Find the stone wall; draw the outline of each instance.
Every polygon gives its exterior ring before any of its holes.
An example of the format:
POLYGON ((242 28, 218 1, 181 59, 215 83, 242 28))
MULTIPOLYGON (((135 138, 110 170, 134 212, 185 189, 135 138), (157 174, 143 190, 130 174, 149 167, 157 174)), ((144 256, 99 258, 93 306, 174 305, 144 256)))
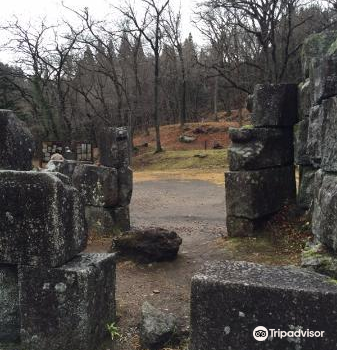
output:
POLYGON ((93 254, 81 253, 86 247, 88 235, 85 217, 84 203, 80 192, 73 186, 69 177, 59 173, 29 171, 32 163, 32 136, 11 111, 0 111, 0 125, 5 126, 1 128, 0 159, 0 348, 32 350, 64 350, 71 349, 94 350, 108 334, 106 324, 114 322, 115 318, 115 254, 93 254))
POLYGON ((119 231, 126 231, 130 229, 130 224, 129 205, 131 200, 133 185, 133 173, 130 167, 130 144, 127 129, 123 127, 119 128, 107 128, 101 131, 99 138, 100 160, 100 165, 96 165, 69 160, 61 161, 54 161, 50 167, 52 171, 60 172, 70 177, 74 186, 79 190, 82 195, 85 206, 86 217, 89 229, 90 235, 110 236, 119 231))
POLYGON ((232 143, 228 151, 229 167, 230 171, 225 174, 226 192, 227 228, 228 236, 247 236, 252 235, 261 222, 281 209, 286 203, 293 202, 296 196, 295 175, 293 161, 294 157, 293 142, 293 126, 297 121, 297 86, 293 84, 285 84, 273 85, 267 84, 265 85, 257 85, 254 91, 253 102, 252 126, 237 129, 231 128, 229 132, 232 143))

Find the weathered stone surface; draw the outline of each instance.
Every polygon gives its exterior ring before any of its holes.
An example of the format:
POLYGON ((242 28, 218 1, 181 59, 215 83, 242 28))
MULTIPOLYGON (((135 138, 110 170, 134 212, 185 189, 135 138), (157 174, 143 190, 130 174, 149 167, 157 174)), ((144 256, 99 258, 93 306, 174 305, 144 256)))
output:
POLYGON ((19 340, 20 334, 20 320, 19 299, 18 276, 18 272, 16 266, 8 265, 0 265, 0 349, 2 349, 2 344, 10 342, 14 342, 19 340))
POLYGON ((328 53, 334 53, 334 45, 333 45, 337 38, 337 31, 332 31, 327 30, 320 33, 316 33, 308 36, 303 43, 302 50, 302 68, 304 77, 308 79, 310 68, 311 60, 315 58, 319 58, 323 56, 328 53))
POLYGON ((74 186, 79 190, 85 200, 85 204, 92 206, 112 207, 118 205, 118 177, 117 170, 114 168, 102 166, 98 166, 89 164, 78 164, 75 169, 72 177, 74 186))
POLYGON ((50 160, 47 165, 46 171, 53 172, 58 172, 67 176, 72 179, 72 176, 76 167, 79 163, 78 161, 72 160, 66 160, 62 161, 50 160))
POLYGON ((85 211, 86 218, 89 232, 90 236, 96 236, 94 235, 103 236, 113 236, 116 229, 116 226, 114 214, 114 209, 101 207, 86 206, 85 211))
POLYGON ((138 230, 134 230, 124 233, 113 240, 113 248, 120 252, 121 255, 134 257, 140 260, 149 261, 159 261, 172 260, 177 256, 182 240, 177 234, 176 232, 160 228, 148 228, 150 229, 138 230))
POLYGON ((310 166, 301 166, 300 169, 300 175, 298 192, 297 199, 297 203, 301 208, 305 209, 309 209, 314 199, 314 193, 315 173, 318 170, 310 166))
POLYGON ((25 349, 34 350, 48 349, 53 350, 67 349, 80 350, 92 350, 98 348, 102 339, 108 335, 106 325, 115 322, 115 254, 91 254, 87 253, 78 256, 68 263, 58 268, 40 268, 21 266, 19 273, 21 319, 21 339, 25 349))
POLYGON ((283 207, 286 203, 293 202, 296 197, 296 192, 294 166, 280 167, 253 171, 237 172, 229 172, 225 173, 226 194, 226 201, 227 215, 247 218, 252 219, 260 218, 269 214, 275 213, 283 207))
POLYGON ((23 122, 18 119, 12 111, 8 110, 0 110, 0 169, 19 170, 32 170, 32 162, 34 151, 34 142, 32 134, 23 122))
POLYGON ((323 101, 323 105, 324 115, 322 123, 322 140, 321 153, 322 151, 321 167, 324 171, 337 172, 337 149, 336 145, 337 135, 337 120, 336 116, 337 106, 337 97, 333 97, 323 101))
POLYGON ((122 231, 126 231, 130 230, 130 213, 129 206, 123 206, 121 207, 117 207, 113 209, 116 228, 121 230, 122 231))
POLYGON ((34 172, 0 171, 0 263, 57 266, 63 264, 86 247, 87 235, 83 203, 77 190, 68 184, 69 178, 59 173, 34 172))
POLYGON ((233 171, 242 170, 253 170, 292 164, 294 156, 293 141, 293 133, 291 129, 279 129, 257 128, 239 128, 241 129, 229 128, 229 135, 233 142, 228 151, 229 169, 233 171))
POLYGON ((307 80, 299 85, 298 90, 298 110, 299 120, 302 120, 308 116, 309 116, 310 108, 312 107, 311 94, 312 89, 311 88, 311 83, 310 79, 307 79, 307 80))
POLYGON ((129 205, 131 200, 133 188, 133 171, 128 167, 123 167, 118 169, 118 188, 119 192, 118 197, 118 205, 121 206, 125 206, 129 205))
POLYGON ((329 248, 337 252, 337 224, 336 226, 337 218, 337 176, 334 174, 324 173, 322 170, 316 171, 314 189, 314 207, 312 221, 312 231, 317 240, 329 248))
POLYGON ((330 55, 320 59, 318 59, 312 62, 311 76, 311 80, 313 83, 313 104, 320 104, 323 100, 333 96, 337 95, 337 55, 330 55))
POLYGON ((130 164, 130 151, 129 147, 128 132, 126 127, 114 128, 110 127, 101 130, 99 138, 100 160, 102 165, 109 167, 113 167, 117 168, 124 167, 128 167, 130 164))
POLYGON ((307 350, 322 349, 334 349, 337 345, 337 336, 335 330, 337 326, 335 307, 337 300, 337 286, 326 277, 312 272, 296 268, 286 267, 266 266, 243 262, 228 261, 209 264, 192 279, 191 306, 191 350, 286 350, 303 349, 307 350), (256 341, 253 336, 253 330, 260 325, 266 327, 271 335, 271 330, 294 331, 298 330, 325 331, 324 336, 319 338, 273 337, 269 336, 264 342, 256 341))
POLYGON ((226 221, 227 233, 229 237, 250 237, 255 235, 257 230, 261 225, 260 221, 255 219, 255 220, 227 215, 226 217, 226 221))
POLYGON ((298 122, 298 104, 297 100, 298 88, 296 84, 260 84, 255 86, 254 93, 254 104, 252 116, 252 124, 259 127, 268 126, 292 126, 298 122))
POLYGON ((161 311, 155 308, 150 304, 148 302, 144 302, 142 306, 142 319, 141 323, 140 336, 142 344, 145 348, 152 350, 160 349, 172 339, 176 330, 177 324, 176 318, 172 314, 168 314, 161 311))
POLYGON ((295 134, 295 150, 294 148, 295 154, 295 164, 300 165, 309 165, 311 164, 310 157, 308 153, 308 136, 309 122, 309 118, 305 118, 297 124, 297 126, 295 134))
POLYGON ((316 106, 311 108, 309 118, 308 132, 307 147, 307 153, 310 158, 311 164, 316 167, 320 165, 321 161, 322 154, 321 150, 322 146, 322 136, 324 132, 323 130, 324 126, 323 124, 325 112, 323 106, 316 106))
POLYGON ((334 279, 337 279, 337 256, 326 249, 322 244, 318 243, 311 243, 313 244, 308 244, 305 248, 302 253, 301 262, 301 267, 306 268, 325 275, 329 276, 334 279))

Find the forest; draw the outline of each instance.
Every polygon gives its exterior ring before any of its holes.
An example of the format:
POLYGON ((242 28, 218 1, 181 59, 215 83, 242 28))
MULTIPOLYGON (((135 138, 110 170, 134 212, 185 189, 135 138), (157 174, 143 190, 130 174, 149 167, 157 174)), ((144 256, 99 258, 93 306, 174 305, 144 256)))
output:
POLYGON ((182 32, 182 10, 173 7, 169 1, 139 0, 136 6, 127 0, 118 8, 111 3, 111 14, 103 19, 93 17, 89 8, 79 9, 64 6, 74 17, 73 21, 62 19, 57 23, 50 23, 47 19, 26 23, 15 17, 1 24, 2 35, 8 39, 3 44, 2 50, 8 52, 12 61, 0 63, 0 108, 13 109, 21 119, 27 123, 37 140, 88 140, 96 144, 98 130, 105 126, 128 126, 131 133, 139 131, 146 132, 153 126, 156 131, 156 152, 161 151, 160 132, 161 125, 200 121, 206 118, 217 120, 219 111, 242 110, 245 106, 245 101, 256 83, 298 83, 302 80, 301 61, 301 45, 308 35, 330 29, 336 29, 336 1, 266 0, 209 0, 200 2, 194 10, 193 23, 203 36, 203 44, 197 44, 191 34, 184 38, 182 32))

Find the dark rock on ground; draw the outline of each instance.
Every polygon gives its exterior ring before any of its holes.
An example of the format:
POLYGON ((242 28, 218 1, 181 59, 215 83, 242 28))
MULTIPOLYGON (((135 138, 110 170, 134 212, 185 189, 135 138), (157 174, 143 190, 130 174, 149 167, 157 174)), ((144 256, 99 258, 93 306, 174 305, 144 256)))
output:
POLYGON ((18 274, 17 267, 12 265, 5 265, 1 264, 0 267, 0 349, 2 349, 5 343, 18 341, 20 337, 20 321, 19 298, 18 278, 18 274))
POLYGON ((335 349, 337 345, 337 336, 335 330, 337 326, 337 321, 335 307, 337 300, 337 285, 327 277, 316 273, 293 267, 264 266, 246 262, 231 261, 208 263, 204 269, 192 278, 191 299, 191 350, 230 350, 288 350, 301 349, 305 350, 328 349, 335 349), (319 338, 269 337, 263 342, 256 341, 253 337, 253 330, 259 326, 265 326, 270 334, 270 329, 289 331, 303 330, 324 331, 324 336, 319 338))
POLYGON ((230 128, 229 135, 233 142, 228 151, 229 168, 231 171, 246 170, 253 170, 284 165, 288 165, 293 163, 294 154, 293 143, 293 133, 291 129, 281 129, 253 128, 249 129, 245 128, 236 129, 234 128, 230 128))
POLYGON ((73 187, 69 185, 69 178, 59 173, 6 171, 0 171, 0 263, 54 266, 58 266, 68 261, 81 251, 85 249, 87 241, 87 231, 83 201, 78 191, 73 187))
POLYGON ((316 171, 314 189, 314 205, 312 221, 312 231, 317 240, 333 251, 337 252, 337 224, 336 226, 337 218, 337 174, 324 173, 322 170, 316 171))
POLYGON ((18 119, 12 111, 8 110, 0 110, 0 169, 19 170, 32 170, 32 162, 35 146, 33 137, 27 126, 22 121, 18 119))
POLYGON ((76 166, 73 175, 73 185, 79 190, 83 197, 86 205, 106 207, 115 207, 118 203, 118 174, 116 169, 111 167, 99 166, 88 164, 80 164, 76 166))
POLYGON ((300 168, 299 189, 298 187, 297 203, 301 208, 306 209, 310 209, 314 199, 314 193, 315 173, 318 170, 310 166, 301 166, 300 168))
POLYGON ((182 240, 175 232, 160 228, 147 228, 149 229, 138 230, 134 230, 124 233, 113 240, 113 248, 120 252, 121 256, 127 256, 134 257, 139 260, 148 262, 155 261, 164 261, 173 259, 177 256, 182 240))
POLYGON ((280 167, 253 171, 229 172, 225 173, 226 201, 227 215, 252 219, 260 218, 278 211, 286 204, 295 202, 296 198, 296 190, 294 166, 280 167))
POLYGON ((101 340, 109 336, 106 325, 115 322, 115 254, 90 254, 86 253, 78 256, 66 264, 58 268, 40 268, 21 266, 19 273, 21 320, 21 338, 24 349, 35 350, 47 349, 52 350, 68 349, 77 350, 92 350, 99 347, 101 340))
POLYGON ((155 308, 150 304, 148 302, 144 302, 142 306, 142 317, 140 331, 140 338, 142 343, 145 348, 152 350, 160 349, 166 344, 174 337, 176 330, 177 326, 177 322, 175 318, 172 314, 168 314, 161 311, 155 308))
POLYGON ((260 84, 255 86, 254 93, 254 98, 252 118, 252 124, 259 127, 268 126, 278 126, 282 127, 287 126, 292 126, 298 122, 298 102, 297 100, 298 88, 296 84, 260 84))

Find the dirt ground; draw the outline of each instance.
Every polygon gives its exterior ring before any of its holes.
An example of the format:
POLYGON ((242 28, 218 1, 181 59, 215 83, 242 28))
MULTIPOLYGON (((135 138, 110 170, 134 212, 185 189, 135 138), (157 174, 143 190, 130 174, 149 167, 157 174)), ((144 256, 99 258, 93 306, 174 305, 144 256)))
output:
MULTIPOLYGON (((143 264, 136 264, 130 261, 119 262, 117 268, 117 284, 118 326, 122 337, 112 345, 110 341, 102 350, 140 350, 138 334, 138 325, 140 321, 140 313, 142 302, 147 301, 164 311, 170 312, 176 315, 187 338, 189 323, 190 281, 194 273, 207 261, 234 259, 280 265, 299 262, 301 249, 307 236, 294 236, 293 231, 298 231, 298 227, 305 227, 305 222, 301 221, 288 223, 288 218, 280 214, 272 224, 276 232, 282 232, 286 234, 270 234, 271 229, 267 228, 267 233, 255 238, 226 239, 225 220, 224 184, 220 182, 219 173, 215 174, 205 181, 203 176, 199 179, 188 177, 184 178, 162 173, 153 175, 142 173, 135 173, 134 191, 131 206, 131 222, 133 227, 149 227, 154 226, 174 230, 182 237, 183 241, 177 260, 170 262, 143 264)), ((111 239, 92 242, 89 247, 89 251, 109 251, 111 239)), ((177 349, 187 349, 184 344, 179 347, 168 347, 164 350, 177 349)))
MULTIPOLYGON (((128 350, 139 349, 139 343, 137 335, 137 327, 140 320, 140 310, 143 302, 148 301, 161 309, 176 315, 180 321, 182 329, 188 330, 189 316, 190 281, 192 276, 202 265, 206 261, 231 258, 230 254, 225 252, 218 241, 225 233, 225 219, 224 186, 197 180, 158 180, 154 181, 136 181, 134 185, 134 192, 131 207, 131 218, 133 227, 141 227, 158 226, 176 231, 183 239, 178 258, 172 262, 168 262, 148 264, 136 264, 129 261, 119 262, 117 272, 117 295, 119 326, 123 337, 113 349, 128 350)), ((111 240, 106 241, 93 243, 90 248, 91 251, 107 251, 111 240)))

